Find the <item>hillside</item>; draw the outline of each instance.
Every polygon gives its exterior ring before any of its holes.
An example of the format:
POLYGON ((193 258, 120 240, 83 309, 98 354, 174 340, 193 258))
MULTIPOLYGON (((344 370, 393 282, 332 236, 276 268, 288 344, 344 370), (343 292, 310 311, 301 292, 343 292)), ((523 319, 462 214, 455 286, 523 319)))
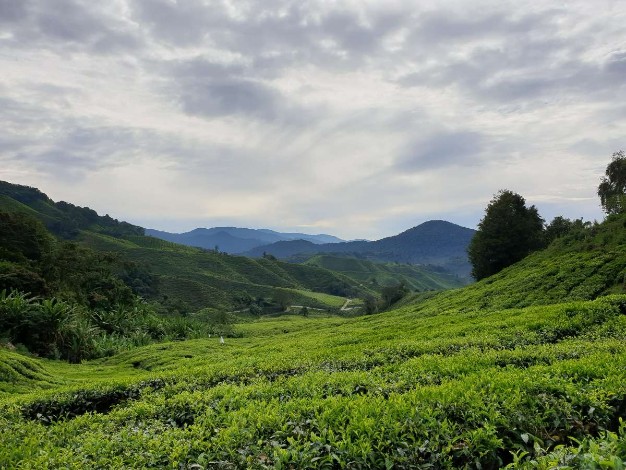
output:
POLYGON ((444 221, 432 220, 421 224, 397 235, 370 242, 366 241, 358 241, 328 244, 306 244, 300 241, 285 241, 259 247, 244 253, 249 256, 260 257, 264 253, 268 253, 281 259, 288 259, 297 255, 322 253, 327 254, 345 254, 362 258, 381 261, 417 264, 430 264, 442 267, 454 274, 468 278, 471 270, 467 257, 467 246, 476 231, 444 221))
POLYGON ((404 282, 410 290, 419 291, 443 290, 459 287, 463 285, 462 279, 447 273, 443 269, 432 266, 419 266, 407 264, 376 262, 343 256, 323 255, 314 255, 306 261, 305 265, 321 267, 342 274, 368 286, 373 289, 380 287, 404 282))
POLYGON ((343 242, 338 238, 330 235, 322 234, 312 235, 300 233, 286 233, 278 232, 267 229, 254 229, 231 227, 216 227, 212 228, 199 228, 183 233, 172 233, 151 229, 146 229, 146 235, 189 246, 211 249, 218 247, 219 251, 234 254, 244 253, 257 247, 277 242, 291 240, 304 240, 314 244, 332 243, 343 242))
POLYGON ((273 300, 279 291, 286 290, 295 304, 328 309, 337 302, 323 303, 315 291, 342 297, 363 295, 367 291, 348 278, 325 269, 291 264, 275 260, 249 258, 221 253, 216 253, 179 245, 149 237, 130 237, 122 240, 85 231, 79 239, 85 245, 98 250, 119 253, 123 258, 146 266, 159 278, 159 290, 162 295, 181 300, 192 310, 209 307, 214 308, 238 309, 246 306, 239 303, 238 299, 249 296, 255 299, 273 300))
POLYGON ((100 216, 90 208, 77 206, 66 202, 54 202, 46 195, 35 188, 0 181, 0 210, 11 212, 19 212, 34 216, 43 222, 50 231, 63 238, 70 239, 77 237, 81 230, 87 230, 98 233, 119 237, 129 235, 144 235, 144 229, 140 227, 112 218, 108 215, 100 216))
MULTIPOLYGON (((253 301, 270 305, 278 298, 287 295, 291 303, 325 309, 335 309, 343 304, 345 297, 361 296, 372 293, 348 277, 317 267, 289 264, 275 260, 263 259, 256 260, 192 248, 143 235, 145 229, 98 214, 89 208, 81 208, 65 202, 54 202, 37 189, 0 182, 0 211, 21 213, 42 221, 50 231, 62 238, 66 238, 102 253, 116 253, 123 262, 134 262, 138 270, 154 276, 153 289, 144 290, 140 294, 165 303, 171 308, 187 312, 206 308, 231 310, 246 308, 253 301)), ((129 279, 129 283, 142 282, 138 279, 129 279)))
POLYGON ((543 305, 569 301, 590 300, 602 295, 626 292, 626 214, 609 216, 602 224, 588 224, 557 239, 546 249, 533 253, 521 261, 492 276, 465 288, 461 293, 450 295, 444 292, 432 299, 443 309, 457 309, 462 311, 515 308, 537 305, 543 305))
POLYGON ((314 468, 482 468, 622 468, 626 459, 626 428, 621 421, 626 415, 626 295, 601 296, 623 290, 623 276, 626 265, 626 215, 559 238, 546 250, 533 255, 493 277, 464 288, 435 294, 390 312, 352 319, 283 317, 236 325, 239 336, 221 344, 214 338, 148 346, 74 368, 68 365, 37 360, 1 350, 4 397, 0 415, 3 430, 0 467, 67 467, 314 468))

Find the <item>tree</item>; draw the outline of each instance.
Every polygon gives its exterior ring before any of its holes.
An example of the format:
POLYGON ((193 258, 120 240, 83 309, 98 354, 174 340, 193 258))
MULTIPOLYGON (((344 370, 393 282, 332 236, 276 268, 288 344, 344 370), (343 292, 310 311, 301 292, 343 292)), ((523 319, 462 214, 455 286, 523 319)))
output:
POLYGON ((597 192, 600 199, 603 210, 609 215, 619 213, 626 211, 626 156, 625 151, 621 150, 612 154, 613 158, 605 170, 605 175, 602 179, 597 192))
POLYGON ((402 299, 409 291, 404 281, 402 281, 395 285, 385 286, 382 290, 381 294, 384 308, 388 308, 388 307, 402 299))
POLYGON ((379 309, 379 304, 377 300, 372 296, 371 295, 367 295, 363 300, 364 308, 365 313, 369 315, 370 314, 377 313, 379 309))
POLYGON ((545 238, 546 244, 549 244, 556 239, 562 237, 566 235, 574 228, 578 221, 576 222, 561 216, 556 216, 552 221, 552 222, 545 227, 545 238))
POLYGON ((292 296, 287 290, 277 289, 274 293, 273 300, 279 307, 282 311, 286 311, 292 303, 292 296))
POLYGON ((8 260, 28 264, 29 261, 40 262, 46 255, 50 253, 54 245, 54 239, 40 222, 30 216, 18 212, 13 213, 0 211, 0 260, 8 260))
POLYGON ((472 265, 472 274, 475 279, 479 280, 494 274, 525 257, 530 253, 544 246, 543 227, 544 221, 539 215, 535 206, 526 207, 524 198, 520 195, 507 190, 501 190, 494 197, 486 209, 485 215, 479 224, 478 229, 470 243, 468 250, 469 259, 472 265))

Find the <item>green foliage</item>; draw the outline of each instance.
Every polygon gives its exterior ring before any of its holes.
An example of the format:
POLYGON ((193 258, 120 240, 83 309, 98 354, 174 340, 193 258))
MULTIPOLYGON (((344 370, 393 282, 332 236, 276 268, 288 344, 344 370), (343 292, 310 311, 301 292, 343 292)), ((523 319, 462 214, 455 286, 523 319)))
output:
POLYGON ((596 438, 586 437, 581 441, 574 439, 571 445, 558 445, 551 451, 542 448, 538 443, 535 447, 536 458, 523 460, 530 454, 526 452, 519 452, 514 454, 515 460, 505 468, 538 469, 545 470, 558 468, 563 469, 600 469, 623 470, 626 466, 626 427, 620 417, 620 425, 617 432, 604 431, 596 438))
POLYGON ((47 232, 41 223, 29 216, 19 213, 12 213, 0 211, 0 260, 6 260, 25 264, 35 262, 40 262, 52 249, 54 240, 47 232))
POLYGON ((501 190, 492 200, 488 206, 468 249, 469 258, 472 265, 472 274, 475 279, 479 280, 494 274, 522 259, 532 252, 543 246, 543 221, 534 206, 527 208, 523 197, 508 190, 501 190))
POLYGON ((135 302, 131 305, 118 304, 114 307, 91 309, 80 308, 74 305, 55 298, 47 299, 38 299, 16 291, 9 292, 3 291, 0 294, 0 338, 13 344, 20 344, 31 353, 48 358, 65 359, 72 363, 78 363, 84 360, 112 355, 120 351, 130 349, 157 341, 176 341, 198 337, 205 337, 211 334, 232 335, 232 318, 224 315, 209 317, 205 315, 198 319, 175 316, 159 316, 153 307, 147 304, 135 302))
POLYGON ((572 221, 572 220, 560 216, 556 216, 545 228, 544 235, 546 244, 549 244, 556 239, 561 238, 575 231, 580 231, 585 229, 585 223, 580 219, 572 221))
POLYGON ((50 231, 62 238, 75 238, 81 231, 86 229, 114 236, 122 236, 143 235, 144 231, 141 227, 134 226, 125 222, 120 222, 107 215, 101 217, 94 211, 86 207, 82 208, 66 202, 54 202, 36 188, 12 184, 0 180, 0 209, 27 213, 40 219, 50 231))
POLYGON ((381 293, 381 297, 384 304, 384 309, 389 307, 403 298, 409 292, 407 286, 403 282, 397 283, 399 284, 384 287, 381 293))
POLYGON ((0 358, 10 364, 6 377, 15 391, 1 400, 0 466, 32 468, 58 467, 125 468, 159 467, 186 468, 494 468, 540 464, 545 468, 557 460, 575 467, 578 462, 617 462, 625 457, 619 419, 626 409, 626 296, 615 296, 594 301, 488 312, 440 312, 437 303, 425 302, 417 314, 414 307, 355 319, 284 317, 237 326, 243 337, 228 338, 222 345, 216 337, 175 343, 154 344, 72 368, 38 360, 25 363, 34 371, 16 364, 16 355, 0 353, 0 358))
POLYGON ((282 311, 286 311, 289 307, 292 304, 293 300, 289 292, 281 289, 277 289, 274 295, 273 300, 282 311))
POLYGON ((321 267, 344 275, 360 283, 366 284, 374 291, 380 291, 381 286, 393 285, 403 281, 409 289, 420 291, 449 289, 462 286, 463 282, 460 278, 442 269, 434 266, 419 266, 403 263, 385 263, 366 260, 353 257, 333 255, 314 255, 303 264, 321 267))
POLYGON ((623 150, 614 153, 612 160, 607 167, 605 171, 605 175, 602 179, 597 191, 603 210, 608 214, 617 214, 626 211, 626 155, 623 150))
POLYGON ((118 257, 111 253, 97 252, 73 242, 64 242, 59 244, 53 256, 46 260, 42 268, 44 276, 55 293, 61 297, 74 301, 93 308, 110 308, 116 305, 131 305, 135 299, 132 290, 115 273, 119 261, 118 257))
POLYGON ((33 295, 44 296, 48 294, 49 290, 47 282, 40 274, 27 265, 4 261, 0 261, 0 291, 5 290, 9 291, 13 289, 24 292, 27 292, 33 295))

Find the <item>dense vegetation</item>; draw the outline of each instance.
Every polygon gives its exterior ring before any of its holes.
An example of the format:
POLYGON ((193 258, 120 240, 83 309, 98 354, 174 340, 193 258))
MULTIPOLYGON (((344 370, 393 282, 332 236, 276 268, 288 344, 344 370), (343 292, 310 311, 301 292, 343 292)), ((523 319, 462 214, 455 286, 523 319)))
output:
MULTIPOLYGON (((4 213, 4 218, 20 218, 20 225, 10 231, 15 235, 12 244, 34 219, 41 221, 57 237, 68 242, 60 242, 55 245, 65 254, 47 258, 46 266, 59 268, 67 257, 79 260, 85 266, 93 266, 95 271, 104 264, 115 264, 111 268, 115 273, 111 281, 117 284, 120 279, 137 294, 148 300, 157 302, 165 309, 173 313, 189 313, 208 308, 216 310, 239 310, 250 307, 250 297, 263 310, 270 311, 279 308, 278 298, 283 297, 286 289, 293 304, 325 309, 338 310, 348 297, 360 297, 377 294, 349 278, 322 268, 293 265, 270 259, 253 260, 243 257, 230 256, 219 251, 190 248, 143 235, 143 229, 105 216, 101 217, 89 208, 80 208, 64 202, 55 203, 37 189, 0 182, 0 211, 4 213)), ((42 279, 43 266, 32 267, 14 260, 15 246, 8 246, 0 254, 0 288, 14 288, 37 295, 48 293, 42 279), (13 263, 8 268, 6 261, 13 263)), ((76 280, 90 278, 72 266, 62 270, 76 280)), ((45 229, 39 227, 39 235, 54 245, 54 237, 45 235, 45 229)), ((8 241, 0 239, 1 246, 8 241)))
POLYGON ((137 294, 150 294, 154 286, 154 279, 135 264, 121 261, 113 254, 94 251, 76 243, 55 239, 39 221, 23 213, 9 213, 0 211, 0 341, 40 356, 79 362, 84 359, 113 355, 117 352, 156 341, 184 339, 211 334, 230 334, 229 319, 219 315, 205 313, 186 319, 178 315, 165 315, 165 304, 147 304, 137 294))
POLYGON ((443 269, 436 266, 420 266, 408 264, 375 262, 347 256, 325 255, 314 255, 303 263, 307 265, 322 267, 342 274, 368 286, 374 290, 381 290, 384 286, 395 285, 403 281, 410 290, 419 291, 442 290, 460 287, 463 283, 462 279, 447 272, 443 269))
POLYGON ((75 366, 27 358, 8 351, 1 352, 4 397, 0 413, 2 433, 1 466, 31 468, 60 467, 282 468, 497 468, 502 466, 552 468, 622 468, 626 459, 625 431, 621 420, 626 414, 626 295, 601 295, 622 292, 626 260, 626 215, 617 215, 598 225, 588 224, 557 239, 553 244, 494 276, 462 289, 425 296, 388 313, 350 319, 334 317, 280 317, 235 325, 235 338, 227 338, 223 345, 215 338, 144 346, 118 355, 75 366))

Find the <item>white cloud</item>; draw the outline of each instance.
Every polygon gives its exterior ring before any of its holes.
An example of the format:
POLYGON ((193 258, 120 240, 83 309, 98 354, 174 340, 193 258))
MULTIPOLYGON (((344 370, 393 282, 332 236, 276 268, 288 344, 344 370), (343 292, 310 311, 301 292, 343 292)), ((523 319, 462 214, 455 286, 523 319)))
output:
POLYGON ((352 238, 387 236, 430 218, 444 218, 473 227, 495 191, 505 188, 520 192, 547 216, 601 217, 594 190, 612 152, 625 146, 626 116, 625 45, 623 35, 626 6, 614 1, 521 3, 510 1, 398 2, 343 2, 119 0, 103 3, 74 0, 0 2, 0 179, 37 186, 55 199, 66 199, 130 221, 172 230, 224 223, 282 229, 309 227, 352 238))

